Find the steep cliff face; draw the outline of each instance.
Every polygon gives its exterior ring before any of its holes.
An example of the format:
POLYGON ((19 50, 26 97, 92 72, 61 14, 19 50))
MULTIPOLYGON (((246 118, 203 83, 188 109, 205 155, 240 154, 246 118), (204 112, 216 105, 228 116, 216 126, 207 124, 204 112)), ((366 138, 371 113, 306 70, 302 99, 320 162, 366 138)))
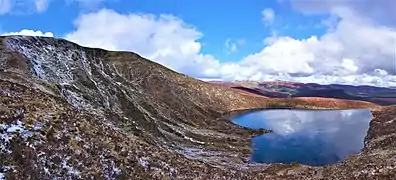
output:
MULTIPOLYGON (((38 179, 69 178, 124 178, 143 179, 152 178, 211 179, 268 177, 269 178, 294 178, 314 175, 319 178, 329 174, 336 177, 340 167, 346 166, 351 170, 339 177, 368 177, 372 171, 352 174, 367 167, 353 165, 360 162, 360 156, 341 165, 332 166, 324 169, 303 166, 251 164, 246 162, 250 154, 248 130, 236 125, 221 117, 224 113, 244 109, 272 107, 327 108, 376 108, 372 103, 316 98, 272 99, 244 93, 221 86, 203 82, 172 71, 130 52, 112 52, 99 49, 86 48, 61 39, 15 36, 1 37, 0 56, 0 176, 19 179, 31 176, 38 179)), ((393 156, 393 149, 388 137, 395 131, 389 130, 377 137, 378 132, 395 124, 391 121, 393 108, 384 110, 380 109, 375 111, 381 118, 374 122, 391 122, 388 126, 373 126, 367 138, 366 156, 374 159, 371 169, 375 169, 384 163, 393 164, 386 159, 393 156), (385 147, 387 153, 375 154, 381 147, 385 147)), ((386 175, 395 170, 389 168, 380 172, 386 175)))

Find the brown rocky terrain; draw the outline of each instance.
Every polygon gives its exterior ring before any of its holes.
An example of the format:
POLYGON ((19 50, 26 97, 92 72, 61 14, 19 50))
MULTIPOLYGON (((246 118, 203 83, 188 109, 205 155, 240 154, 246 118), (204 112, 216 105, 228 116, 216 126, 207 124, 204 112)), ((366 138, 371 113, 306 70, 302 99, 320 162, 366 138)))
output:
POLYGON ((114 52, 98 49, 86 48, 64 40, 48 38, 10 36, 1 38, 0 59, 0 175, 8 179, 203 179, 396 179, 396 146, 395 142, 396 122, 396 107, 382 107, 368 102, 321 98, 265 98, 215 84, 203 82, 173 71, 130 52, 114 52), (353 156, 338 164, 322 167, 312 167, 296 164, 254 164, 248 162, 251 130, 236 125, 227 120, 225 115, 243 110, 264 108, 371 108, 374 116, 365 143, 365 148, 360 154, 353 156))

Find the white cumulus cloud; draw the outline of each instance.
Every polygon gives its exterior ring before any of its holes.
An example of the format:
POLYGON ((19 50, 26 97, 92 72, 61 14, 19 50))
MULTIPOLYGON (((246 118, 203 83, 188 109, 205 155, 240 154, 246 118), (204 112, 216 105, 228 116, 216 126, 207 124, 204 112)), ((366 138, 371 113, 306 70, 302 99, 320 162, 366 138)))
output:
POLYGON ((371 74, 376 69, 386 70, 389 74, 396 75, 395 66, 396 30, 389 28, 380 26, 376 26, 366 23, 343 18, 337 25, 335 30, 327 33, 319 37, 313 36, 306 39, 295 39, 291 37, 280 37, 272 38, 267 46, 260 52, 248 56, 239 63, 241 66, 259 66, 256 71, 263 72, 301 73, 306 74, 342 75, 371 74))
MULTIPOLYGON (((341 0, 334 1, 324 0, 322 4, 309 0, 289 0, 296 9, 306 14, 319 13, 326 13, 332 16, 322 22, 329 29, 322 35, 302 39, 286 36, 272 36, 265 39, 266 44, 260 51, 253 52, 236 62, 221 61, 209 54, 202 53, 202 44, 199 40, 204 35, 196 29, 179 18, 168 14, 155 15, 151 14, 128 13, 124 14, 108 9, 104 9, 94 12, 82 14, 74 21, 75 29, 63 37, 85 46, 102 48, 110 50, 124 50, 136 52, 169 68, 199 78, 211 78, 231 80, 250 80, 261 81, 282 80, 303 82, 353 84, 359 85, 364 84, 383 86, 396 86, 396 25, 393 21, 392 11, 387 10, 394 1, 385 0, 371 6, 361 4, 357 1, 341 0), (383 11, 378 11, 378 6, 383 6, 383 11), (389 17, 384 19, 378 20, 378 17, 389 17)), ((228 39, 225 43, 226 50, 233 53, 245 42, 228 39)), ((265 23, 273 23, 276 14, 270 9, 264 9, 261 15, 265 23)), ((16 34, 46 36, 53 36, 51 32, 44 33, 40 31, 22 30, 21 32, 5 33, 9 34, 16 34)), ((0 12, 5 8, 0 3, 0 12)), ((359 0, 363 2, 371 3, 366 0, 359 0)))
MULTIPOLYGON (((315 36, 305 39, 296 39, 292 37, 284 36, 269 37, 264 41, 268 44, 260 51, 251 54, 237 62, 222 62, 216 59, 212 55, 200 53, 202 45, 199 41, 203 34, 182 20, 171 15, 133 14, 121 14, 112 10, 104 9, 97 12, 82 15, 75 22, 75 31, 67 34, 66 38, 86 46, 103 48, 111 50, 127 50, 136 52, 148 58, 158 62, 172 69, 200 78, 220 78, 230 80, 254 80, 258 81, 275 80, 283 80, 304 82, 354 84, 371 84, 383 86, 396 86, 395 56, 396 40, 396 30, 388 26, 375 24, 357 15, 355 11, 349 11, 345 9, 340 14, 336 14, 339 20, 322 36, 315 36)), ((227 40, 225 45, 231 51, 237 51, 236 43, 227 40)))
POLYGON ((210 55, 201 54, 200 52, 202 45, 197 40, 203 35, 193 27, 185 23, 180 19, 171 15, 162 14, 158 16, 150 14, 120 14, 112 10, 103 9, 97 12, 85 14, 79 17, 75 22, 75 31, 68 34, 64 37, 67 39, 89 47, 99 47, 111 50, 126 50, 136 52, 150 59, 158 62, 172 69, 196 76, 204 76, 211 73, 211 70, 206 68, 220 63, 210 55))
POLYGON ((54 37, 54 34, 51 32, 46 32, 30 30, 25 29, 23 30, 22 30, 18 32, 9 32, 1 34, 3 36, 12 35, 16 35, 33 36, 41 36, 50 37, 54 37))
POLYGON ((381 0, 377 1, 369 0, 316 0, 287 0, 290 1, 293 7, 302 12, 308 14, 329 13, 339 14, 345 11, 352 11, 358 15, 374 22, 396 27, 396 16, 395 12, 396 2, 395 0, 381 0))

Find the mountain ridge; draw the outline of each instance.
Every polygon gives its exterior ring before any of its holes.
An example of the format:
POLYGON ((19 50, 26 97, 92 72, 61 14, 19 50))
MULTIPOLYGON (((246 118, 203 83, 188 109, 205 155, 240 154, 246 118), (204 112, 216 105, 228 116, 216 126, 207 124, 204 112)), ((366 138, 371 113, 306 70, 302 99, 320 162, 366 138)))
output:
MULTIPOLYGON (((389 122, 396 111, 391 107, 384 108, 368 102, 317 98, 270 98, 254 96, 218 85, 200 81, 173 71, 130 52, 114 52, 101 49, 83 47, 65 40, 39 37, 9 36, 0 38, 2 42, 0 58, 1 112, 6 115, 1 117, 0 128, 1 141, 5 144, 0 147, 1 165, 0 170, 6 177, 19 179, 28 177, 44 179, 63 178, 75 179, 96 178, 113 179, 117 178, 126 179, 132 176, 136 179, 165 179, 169 178, 184 179, 216 179, 291 178, 303 178, 319 172, 315 177, 369 177, 371 172, 352 174, 366 168, 362 165, 354 167, 361 162, 359 157, 351 158, 343 163, 328 168, 275 164, 252 164, 248 162, 250 137, 249 129, 237 126, 222 116, 233 111, 263 108, 372 108, 375 118, 372 122, 389 122), (15 127, 22 131, 14 132, 15 127)), ((394 132, 386 129, 396 126, 392 121, 386 127, 378 124, 369 133, 363 156, 376 165, 370 168, 384 167, 382 173, 388 175, 395 170, 386 168, 392 153, 376 155, 372 154, 381 148, 387 148, 388 152, 393 152, 391 144, 386 137, 394 132)))
POLYGON ((284 98, 287 97, 319 97, 354 100, 370 102, 375 103, 381 105, 396 105, 396 90, 391 88, 370 86, 365 85, 363 86, 343 85, 335 84, 322 85, 313 83, 281 82, 283 81, 271 82, 226 82, 216 81, 211 83, 218 84, 247 92, 252 92, 256 95, 273 98, 276 97, 284 98))

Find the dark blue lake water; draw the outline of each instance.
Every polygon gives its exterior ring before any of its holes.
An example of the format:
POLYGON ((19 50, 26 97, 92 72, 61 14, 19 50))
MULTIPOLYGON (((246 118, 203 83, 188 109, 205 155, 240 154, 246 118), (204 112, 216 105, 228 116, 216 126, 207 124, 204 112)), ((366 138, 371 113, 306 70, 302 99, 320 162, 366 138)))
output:
POLYGON ((318 166, 336 163, 353 154, 359 153, 364 146, 364 139, 368 130, 370 121, 373 117, 370 111, 366 109, 344 110, 280 110, 266 110, 250 112, 232 118, 233 122, 237 124, 255 129, 261 128, 273 130, 273 132, 252 138, 253 153, 251 159, 253 162, 264 163, 289 163, 296 162, 307 165, 318 166))

